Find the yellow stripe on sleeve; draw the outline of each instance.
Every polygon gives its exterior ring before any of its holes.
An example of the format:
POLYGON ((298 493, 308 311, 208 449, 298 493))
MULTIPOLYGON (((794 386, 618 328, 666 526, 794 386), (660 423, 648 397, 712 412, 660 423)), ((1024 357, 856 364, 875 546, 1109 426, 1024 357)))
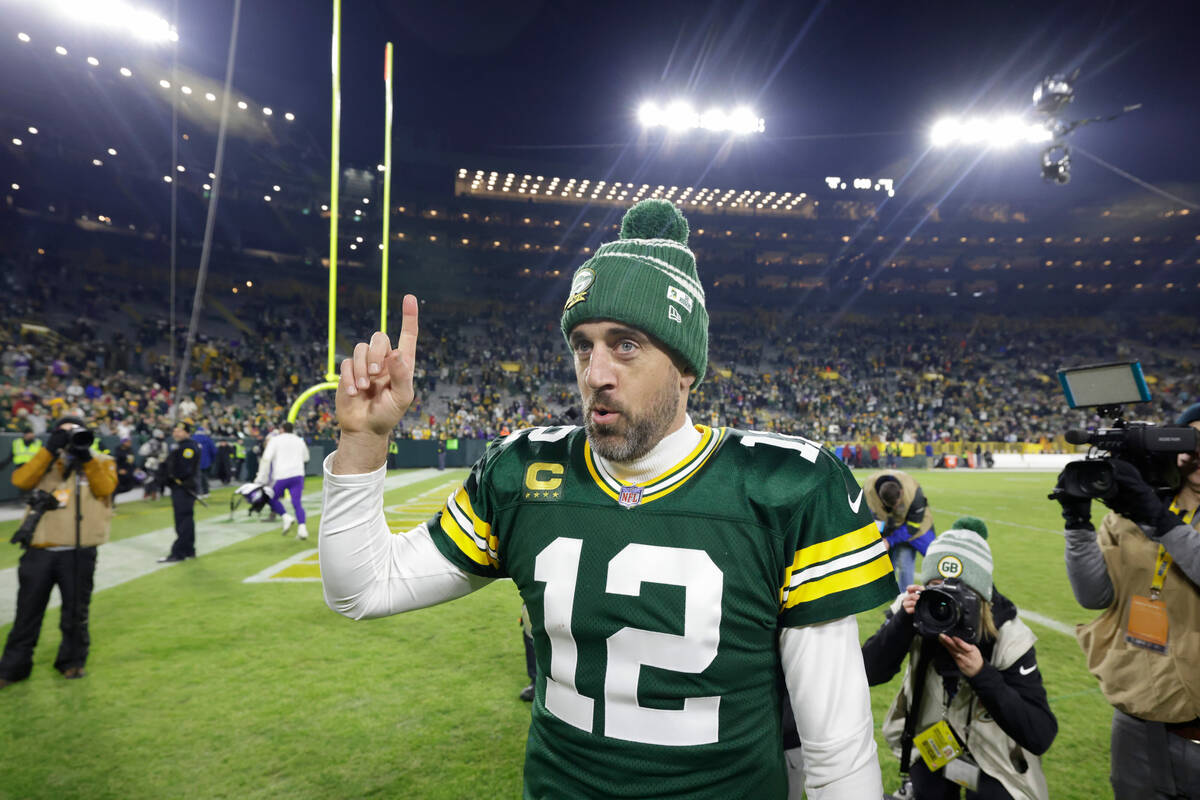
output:
POLYGON ((864 586, 883 576, 891 574, 893 567, 889 556, 885 553, 863 565, 802 584, 791 591, 784 605, 784 609, 791 608, 803 602, 810 602, 839 592, 864 586))
POLYGON ((874 522, 870 522, 859 529, 832 539, 805 547, 798 551, 791 567, 791 572, 806 566, 828 561, 833 558, 859 549, 873 543, 881 537, 877 526, 874 522))
POLYGON ((480 518, 474 511, 471 505, 469 496, 466 491, 465 487, 460 487, 454 497, 454 501, 458 508, 464 512, 472 523, 475 533, 485 540, 491 540, 491 528, 490 524, 480 518))
POLYGON ((460 527, 448 508, 444 508, 439 519, 439 523, 444 531, 464 554, 473 561, 483 566, 498 566, 489 556, 485 550, 481 550, 474 539, 460 527))

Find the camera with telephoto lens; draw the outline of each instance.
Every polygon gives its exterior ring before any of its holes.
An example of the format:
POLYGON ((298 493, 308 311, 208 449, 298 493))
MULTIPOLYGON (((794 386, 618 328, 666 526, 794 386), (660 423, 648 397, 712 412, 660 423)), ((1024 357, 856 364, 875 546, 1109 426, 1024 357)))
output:
POLYGON ((1064 434, 1068 443, 1078 445, 1088 444, 1092 448, 1085 459, 1068 463, 1062 472, 1062 486, 1049 496, 1055 500, 1062 494, 1105 500, 1115 498, 1118 488, 1110 458, 1117 458, 1131 463, 1147 483, 1161 496, 1170 496, 1178 490, 1180 481, 1176 455, 1196 451, 1198 444, 1198 433, 1194 428, 1157 426, 1150 423, 1124 420, 1121 415, 1121 404, 1150 401, 1150 393, 1139 362, 1123 362, 1058 370, 1058 376, 1070 408, 1096 407, 1099 416, 1114 418, 1113 427, 1090 430, 1069 430, 1064 434))
POLYGON ((41 489, 33 489, 25 501, 30 511, 20 526, 9 541, 14 544, 20 544, 27 547, 31 542, 36 528, 45 512, 58 509, 62 506, 54 495, 41 489))
POLYGON ((76 428, 69 431, 66 449, 73 451, 87 451, 95 441, 95 436, 93 432, 86 428, 76 428))
POLYGON ((913 612, 913 623, 917 633, 926 638, 936 638, 942 634, 975 644, 979 642, 982 630, 982 614, 981 597, 955 577, 935 586, 928 586, 921 591, 913 612))

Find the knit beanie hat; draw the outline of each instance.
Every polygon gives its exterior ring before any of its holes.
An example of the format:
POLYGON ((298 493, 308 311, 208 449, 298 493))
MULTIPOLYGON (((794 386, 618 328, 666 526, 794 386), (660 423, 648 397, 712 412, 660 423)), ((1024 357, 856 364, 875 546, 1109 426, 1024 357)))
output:
POLYGON ((988 537, 987 527, 983 520, 973 516, 966 516, 958 518, 951 526, 951 529, 960 529, 971 530, 978 533, 985 541, 988 537))
POLYGON ((1176 421, 1176 425, 1181 426, 1186 426, 1195 421, 1200 420, 1200 403, 1195 403, 1182 412, 1176 421))
POLYGON ((561 319, 561 330, 570 344, 569 334, 576 325, 591 320, 609 319, 631 325, 660 341, 685 363, 696 376, 693 388, 700 384, 706 372, 707 364, 709 318, 706 310, 704 290, 698 277, 694 255, 687 246, 689 225, 681 213, 670 201, 653 199, 639 202, 627 211, 621 223, 619 239, 600 246, 593 257, 575 271, 561 319))
POLYGON ((956 578, 979 594, 985 600, 990 601, 992 596, 993 559, 987 542, 974 531, 963 529, 951 529, 939 535, 929 546, 923 558, 919 581, 923 585, 936 578, 950 579, 956 578))

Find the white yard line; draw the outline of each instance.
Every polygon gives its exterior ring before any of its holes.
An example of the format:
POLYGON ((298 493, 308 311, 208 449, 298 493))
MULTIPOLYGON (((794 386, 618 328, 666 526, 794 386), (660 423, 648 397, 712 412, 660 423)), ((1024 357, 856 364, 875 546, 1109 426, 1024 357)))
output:
MULTIPOLYGON (((95 593, 173 566, 156 562, 158 558, 168 554, 175 537, 174 527, 167 527, 100 546, 94 582, 95 593)), ((243 518, 232 522, 221 516, 196 521, 196 541, 200 557, 274 529, 279 529, 280 524, 243 518)), ((0 570, 0 625, 7 625, 14 619, 18 583, 16 567, 0 570)), ((440 474, 438 470, 430 468, 390 476, 385 479, 385 491, 424 481, 440 474)), ((318 495, 306 498, 303 504, 306 512, 320 513, 322 499, 318 495)), ((57 588, 53 591, 48 608, 58 607, 61 601, 57 588)))

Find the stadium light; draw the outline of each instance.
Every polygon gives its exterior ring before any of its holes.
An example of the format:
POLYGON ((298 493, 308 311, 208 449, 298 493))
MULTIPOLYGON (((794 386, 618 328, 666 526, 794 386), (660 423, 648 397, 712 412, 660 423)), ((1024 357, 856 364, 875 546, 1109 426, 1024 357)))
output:
POLYGON ((159 84, 161 88, 168 89, 172 88, 170 82, 165 79, 160 79, 159 84))
POLYGON ((181 87, 181 92, 186 95, 192 95, 192 89, 188 86, 185 85, 181 87))
POLYGON ((98 158, 92 160, 92 164, 95 166, 102 166, 103 162, 99 159, 98 158))
POLYGON ((278 185, 273 185, 273 191, 277 192, 281 192, 281 187, 278 185))
POLYGON ((266 116, 270 116, 274 113, 272 109, 268 107, 264 107, 261 112, 266 116))
POLYGON ((205 94, 205 99, 210 102, 214 102, 216 100, 216 96, 213 92, 209 92, 205 94))
POLYGON ((167 21, 148 10, 138 8, 121 0, 42 0, 43 4, 76 22, 125 30, 135 38, 152 43, 178 42, 178 33, 167 21))
POLYGON ((107 151, 110 156, 116 156, 119 152, 114 148, 109 147, 107 151))
POLYGON ((1005 148, 1024 143, 1041 143, 1053 139, 1053 133, 1041 123, 1026 121, 1016 116, 1010 115, 993 119, 975 118, 964 120, 956 118, 942 118, 932 126, 930 133, 931 142, 936 148, 961 144, 1005 148))
POLYGON ((186 171, 186 168, 182 165, 178 165, 177 164, 176 169, 179 173, 182 173, 186 171))
POLYGON ((132 72, 129 68, 125 67, 121 67, 119 71, 122 76, 127 78, 132 77, 132 72))
POLYGON ((245 110, 248 108, 248 104, 244 101, 238 101, 237 106, 240 110, 245 110))
POLYGON ((90 56, 86 59, 88 64, 94 67, 98 67, 100 63, 98 59, 93 56, 90 56))
POLYGON ((11 141, 13 145, 17 146, 21 146, 23 145, 23 141, 19 138, 14 137, 11 141))
POLYGON ((59 45, 55 47, 56 53, 60 55, 64 56, 68 55, 68 50, 63 46, 59 45))
POLYGON ((272 198, 271 195, 264 195, 264 197, 263 198, 265 202, 271 202, 272 198))
POLYGON ((18 32, 17 37, 20 41, 24 43, 28 43, 31 41, 31 37, 27 34, 23 32, 18 32))
POLYGON ((285 120, 291 122, 295 120, 295 114, 291 112, 286 112, 284 115, 285 120))
POLYGON ((27 130, 28 132, 29 133, 33 135, 37 135, 39 131, 38 130, 35 126, 28 126, 27 130))
POLYGON ((167 183, 172 183, 173 181, 172 177, 170 175, 167 175, 163 176, 163 181, 167 183))
POLYGON ((17 192, 20 188, 19 184, 15 183, 11 183, 11 189, 17 192))
POLYGON ((765 121, 747 106, 739 106, 730 111, 716 107, 710 108, 699 114, 690 103, 684 100, 675 100, 663 107, 652 101, 641 104, 637 114, 639 122, 645 128, 664 127, 673 132, 681 132, 691 129, 702 129, 714 132, 728 132, 740 135, 764 132, 765 121))
POLYGON ((206 183, 202 185, 202 188, 206 191, 210 191, 211 189, 211 185, 207 183, 206 183))

